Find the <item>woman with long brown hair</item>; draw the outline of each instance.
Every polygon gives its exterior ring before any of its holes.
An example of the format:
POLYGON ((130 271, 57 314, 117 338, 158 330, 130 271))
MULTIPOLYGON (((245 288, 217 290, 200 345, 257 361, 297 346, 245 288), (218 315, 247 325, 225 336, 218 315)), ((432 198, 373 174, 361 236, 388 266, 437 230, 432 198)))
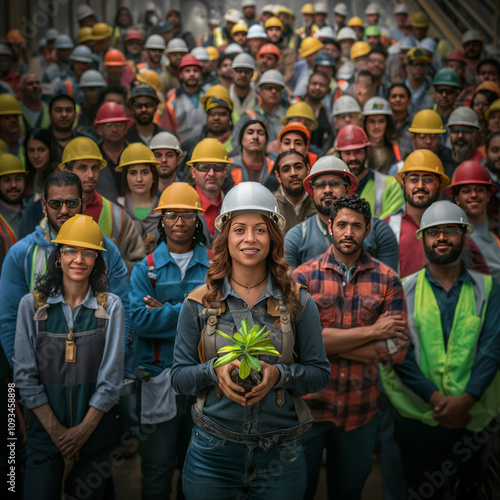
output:
POLYGON ((309 294, 298 286, 288 274, 288 265, 284 259, 284 238, 281 230, 285 222, 270 191, 259 183, 243 182, 231 190, 224 199, 216 224, 220 233, 213 243, 212 263, 207 274, 207 283, 189 294, 180 311, 172 373, 172 384, 177 394, 197 394, 197 402, 193 407, 194 428, 183 471, 183 490, 187 499, 236 498, 245 491, 251 498, 302 499, 306 486, 306 470, 300 439, 311 423, 311 415, 300 396, 312 392, 317 392, 328 383, 330 372, 321 335, 322 330, 317 310, 309 294), (220 358, 232 348, 231 336, 238 340, 245 329, 254 326, 269 332, 267 347, 277 354, 259 355, 251 361, 245 356, 232 356, 233 361, 224 364, 220 358))

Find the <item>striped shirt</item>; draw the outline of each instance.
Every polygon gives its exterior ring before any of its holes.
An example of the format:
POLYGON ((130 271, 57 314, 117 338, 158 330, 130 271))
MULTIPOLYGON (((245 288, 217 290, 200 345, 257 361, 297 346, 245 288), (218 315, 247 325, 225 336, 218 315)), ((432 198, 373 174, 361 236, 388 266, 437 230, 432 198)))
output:
MULTIPOLYGON (((372 257, 363 249, 351 279, 348 281, 334 257, 331 245, 325 253, 299 266, 291 275, 300 283, 306 285, 318 308, 323 328, 348 329, 373 325, 386 311, 391 315, 401 315, 407 320, 404 291, 399 279, 392 269, 372 257)), ((378 372, 378 362, 355 362, 335 355, 330 355, 331 377, 329 385, 322 391, 305 397, 313 413, 315 422, 327 421, 332 422, 348 431, 362 426, 370 422, 378 412, 377 399, 379 395, 378 372)), ((375 341, 374 345, 380 363, 401 363, 405 358, 407 341, 398 338, 375 341)))

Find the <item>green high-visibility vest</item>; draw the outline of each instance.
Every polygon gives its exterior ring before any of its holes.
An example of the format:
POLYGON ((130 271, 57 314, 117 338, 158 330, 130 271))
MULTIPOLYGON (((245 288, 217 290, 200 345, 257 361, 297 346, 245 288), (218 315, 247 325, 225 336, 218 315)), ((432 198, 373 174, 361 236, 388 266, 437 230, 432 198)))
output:
POLYGON ((394 177, 383 174, 374 170, 374 179, 368 180, 359 196, 364 199, 370 204, 372 217, 383 219, 391 215, 400 209, 405 203, 404 193, 400 185, 394 177))
MULTIPOLYGON (((424 269, 406 278, 403 282, 407 300, 411 334, 416 361, 425 377, 436 385, 440 393, 445 396, 459 396, 464 393, 470 378, 478 341, 481 332, 492 287, 492 277, 469 271, 474 283, 463 282, 454 315, 450 336, 446 347, 440 317, 440 310, 431 285, 426 277, 424 269)), ((423 400, 401 381, 392 366, 381 367, 382 382, 391 401, 402 417, 418 420, 429 426, 439 426, 438 421, 434 419, 432 406, 423 400)), ((499 412, 500 396, 500 371, 480 399, 469 410, 471 420, 466 428, 475 432, 484 429, 499 412)))

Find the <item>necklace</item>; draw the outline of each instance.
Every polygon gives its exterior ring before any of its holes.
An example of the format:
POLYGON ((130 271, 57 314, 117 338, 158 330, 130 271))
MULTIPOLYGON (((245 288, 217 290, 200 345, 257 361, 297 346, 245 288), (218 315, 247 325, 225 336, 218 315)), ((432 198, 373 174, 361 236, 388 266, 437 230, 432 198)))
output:
POLYGON ((230 279, 240 286, 244 288, 247 288, 247 294, 249 294, 251 289, 256 287, 263 283, 267 278, 267 274, 265 277, 265 278, 255 285, 251 286, 247 286, 240 283, 230 276, 230 279))

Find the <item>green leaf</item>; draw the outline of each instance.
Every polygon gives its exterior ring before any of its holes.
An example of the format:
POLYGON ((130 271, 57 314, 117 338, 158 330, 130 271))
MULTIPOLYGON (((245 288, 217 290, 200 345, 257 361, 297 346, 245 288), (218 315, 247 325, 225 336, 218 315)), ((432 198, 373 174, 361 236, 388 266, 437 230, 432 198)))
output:
POLYGON ((233 342, 233 338, 230 337, 226 334, 219 330, 215 330, 216 332, 217 333, 225 338, 230 341, 233 342))
POLYGON ((249 324, 248 320, 244 319, 242 319, 240 330, 241 333, 245 338, 248 333, 249 324))
POLYGON ((238 341, 242 343, 243 344, 245 343, 245 339, 240 333, 236 332, 235 334, 234 332, 233 338, 238 341))
POLYGON ((262 331, 266 329, 265 328, 264 326, 259 332, 258 336, 256 337, 256 341, 260 341, 264 339, 271 333, 270 331, 264 332, 262 331))
POLYGON ((250 373, 251 369, 248 363, 247 358, 248 357, 244 357, 240 364, 239 373, 240 378, 244 379, 248 377, 250 373))
POLYGON ((229 352, 241 352, 241 348, 238 346, 232 345, 228 345, 230 346, 224 346, 220 348, 217 352, 220 354, 220 353, 229 352))
POLYGON ((261 369, 261 365, 259 360, 253 356, 247 355, 245 359, 247 359, 248 363, 250 367, 257 371, 260 371, 261 369))
POLYGON ((265 340, 260 340, 260 341, 253 344, 252 348, 256 347, 273 346, 272 339, 263 339, 265 340))
POLYGON ((214 369, 215 369, 230 363, 236 360, 240 355, 239 351, 238 353, 230 353, 217 359, 214 363, 214 369))
POLYGON ((259 348, 255 348, 257 349, 251 349, 249 354, 254 355, 265 355, 276 356, 278 357, 282 355, 277 351, 273 349, 259 348))

